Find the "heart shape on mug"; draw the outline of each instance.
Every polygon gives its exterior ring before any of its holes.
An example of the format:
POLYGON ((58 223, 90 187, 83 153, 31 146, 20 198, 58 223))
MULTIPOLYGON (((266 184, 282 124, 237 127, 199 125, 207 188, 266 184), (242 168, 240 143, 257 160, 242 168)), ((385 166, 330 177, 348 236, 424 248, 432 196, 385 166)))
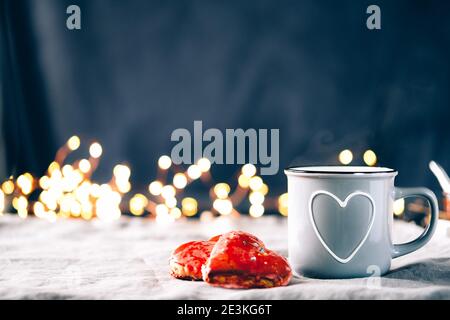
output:
POLYGON ((313 229, 317 236, 319 240, 327 251, 333 258, 339 262, 344 264, 349 262, 356 254, 363 245, 367 239, 373 226, 375 218, 375 203, 373 199, 369 194, 360 191, 356 191, 348 195, 343 201, 331 192, 320 190, 313 193, 310 198, 309 203, 309 213, 310 219, 313 229), (357 241, 356 245, 350 252, 346 257, 342 257, 337 254, 327 243, 324 238, 319 231, 318 226, 314 217, 314 202, 319 195, 324 195, 332 198, 336 202, 338 203, 341 208, 346 208, 348 204, 351 199, 357 196, 361 196, 369 200, 371 205, 371 210, 369 222, 367 226, 367 229, 357 241))

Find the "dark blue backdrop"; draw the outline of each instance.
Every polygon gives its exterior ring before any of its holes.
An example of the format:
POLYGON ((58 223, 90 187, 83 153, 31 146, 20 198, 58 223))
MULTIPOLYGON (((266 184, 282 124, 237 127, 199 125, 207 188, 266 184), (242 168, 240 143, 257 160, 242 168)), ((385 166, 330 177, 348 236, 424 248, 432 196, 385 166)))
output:
MULTIPOLYGON (((2 77, 2 132, 6 161, 4 175, 30 169, 38 174, 45 169, 57 147, 73 134, 99 139, 104 147, 104 159, 98 177, 107 179, 115 162, 127 161, 132 165, 134 183, 146 183, 154 176, 157 157, 171 150, 170 134, 176 127, 192 128, 193 120, 203 120, 205 128, 281 128, 280 165, 323 163, 336 164, 337 153, 346 147, 355 151, 355 163, 361 163, 362 153, 367 148, 375 149, 381 164, 400 169, 399 185, 425 184, 439 190, 427 167, 428 160, 434 159, 450 170, 450 114, 449 107, 450 35, 449 2, 436 0, 356 1, 317 0, 299 1, 230 1, 194 0, 185 1, 43 0, 0 0, 2 77), (377 3, 382 9, 382 31, 369 31, 365 26, 367 5, 377 3), (66 6, 78 4, 82 11, 82 31, 69 31, 66 27, 66 6)), ((284 190, 284 178, 282 171, 268 181, 284 190)), ((215 174, 227 175, 236 168, 220 167, 215 174)))

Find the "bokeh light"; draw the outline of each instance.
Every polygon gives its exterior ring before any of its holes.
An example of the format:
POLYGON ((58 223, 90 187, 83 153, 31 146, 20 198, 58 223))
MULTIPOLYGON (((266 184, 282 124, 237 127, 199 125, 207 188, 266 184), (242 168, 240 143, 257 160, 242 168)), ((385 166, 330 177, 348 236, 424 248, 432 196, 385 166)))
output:
POLYGON ((166 170, 170 168, 172 164, 171 158, 169 156, 165 155, 164 155, 159 158, 158 163, 159 168, 166 170))
POLYGON ((245 189, 249 187, 250 178, 242 174, 243 175, 240 175, 238 179, 238 183, 240 187, 245 189))
POLYGON ((182 200, 182 213, 186 216, 191 217, 189 216, 193 216, 197 213, 198 209, 198 205, 197 200, 191 197, 187 197, 182 200))
POLYGON ((188 181, 186 175, 183 173, 178 173, 174 175, 173 180, 173 185, 178 189, 182 189, 186 187, 188 181))
POLYGON ((339 162, 344 165, 347 165, 351 163, 353 159, 353 154, 350 150, 346 149, 342 151, 339 154, 338 159, 339 157, 339 162))
POLYGON ((155 181, 151 182, 148 188, 148 189, 150 193, 151 194, 155 196, 159 196, 161 193, 163 186, 163 184, 159 181, 155 181))
POLYGON ((145 207, 146 207, 148 203, 148 199, 142 194, 138 193, 139 194, 136 194, 130 199, 129 206, 130 211, 133 215, 140 216, 145 212, 145 207))
POLYGON ((102 155, 103 149, 102 151, 102 146, 97 142, 93 142, 95 143, 92 143, 89 149, 89 154, 94 158, 98 158, 102 155))
POLYGON ((278 199, 278 209, 281 215, 286 216, 288 215, 288 193, 283 193, 285 194, 280 195, 278 199))
POLYGON ((265 210, 263 205, 259 204, 252 204, 250 207, 249 212, 250 216, 254 217, 255 218, 261 217, 264 213, 265 210))
POLYGON ((80 141, 79 137, 75 135, 75 136, 70 137, 67 143, 68 148, 72 151, 74 151, 78 149, 80 145, 80 141))
POLYGON ((366 164, 366 165, 370 166, 374 166, 375 165, 377 161, 377 157, 374 151, 370 150, 366 150, 363 155, 363 159, 366 164))
POLYGON ((210 170, 211 164, 210 160, 207 158, 202 158, 198 160, 197 164, 201 172, 206 172, 210 170))
POLYGON ((176 193, 176 189, 171 185, 167 185, 163 187, 161 191, 161 196, 165 199, 167 199, 175 197, 176 193))
POLYGON ((213 203, 213 208, 222 215, 229 215, 233 211, 233 207, 232 202, 228 199, 215 199, 213 203))
POLYGON ((395 216, 399 216, 402 215, 405 209, 405 199, 401 198, 401 199, 396 200, 395 199, 393 208, 395 216))
POLYGON ((90 162, 86 159, 81 159, 78 166, 80 170, 80 171, 86 174, 87 173, 91 170, 91 166, 90 162))
POLYGON ((187 169, 187 174, 192 180, 196 180, 197 179, 201 176, 202 172, 199 167, 199 166, 194 164, 194 165, 189 166, 188 171, 187 169))
POLYGON ((242 168, 242 174, 247 177, 249 178, 253 177, 256 173, 256 167, 252 164, 245 164, 242 168))
POLYGON ((230 191, 231 190, 229 185, 226 183, 219 183, 214 186, 214 192, 216 196, 220 199, 225 199, 227 198, 230 191))
POLYGON ((251 178, 250 177, 249 185, 250 189, 254 191, 256 191, 262 188, 264 183, 263 184, 263 180, 259 176, 255 176, 251 178))
POLYGON ((3 182, 1 188, 5 195, 9 195, 13 193, 14 191, 14 183, 10 180, 6 180, 8 181, 3 182))

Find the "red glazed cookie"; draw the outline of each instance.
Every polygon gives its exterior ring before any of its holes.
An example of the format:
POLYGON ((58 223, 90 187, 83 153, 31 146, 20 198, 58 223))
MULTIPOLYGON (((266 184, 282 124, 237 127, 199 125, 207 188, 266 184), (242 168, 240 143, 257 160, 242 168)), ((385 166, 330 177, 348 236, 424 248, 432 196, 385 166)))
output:
POLYGON ((183 244, 174 250, 169 260, 170 274, 176 278, 190 280, 202 280, 202 275, 201 271, 203 265, 209 257, 215 243, 220 236, 216 236, 207 241, 193 241, 183 244))
POLYGON ((203 269, 203 280, 212 285, 228 288, 267 288, 287 285, 292 277, 292 272, 287 260, 283 257, 272 251, 267 249, 261 241, 253 235, 240 231, 233 231, 222 235, 215 245, 203 269))

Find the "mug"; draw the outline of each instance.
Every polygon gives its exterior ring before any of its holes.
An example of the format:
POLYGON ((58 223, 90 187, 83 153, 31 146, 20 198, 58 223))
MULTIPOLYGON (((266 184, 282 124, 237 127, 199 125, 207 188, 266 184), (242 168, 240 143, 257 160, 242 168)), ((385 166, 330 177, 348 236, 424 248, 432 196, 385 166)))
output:
POLYGON ((388 168, 376 167, 328 166, 317 166, 315 167, 293 167, 285 170, 288 180, 288 218, 289 260, 295 273, 314 278, 347 278, 371 276, 375 274, 382 275, 389 271, 392 259, 413 252, 427 243, 433 235, 437 224, 439 211, 436 197, 433 192, 425 188, 394 188, 394 181, 397 171, 388 168), (393 220, 393 205, 395 200, 407 197, 422 197, 427 200, 431 209, 431 218, 429 224, 421 235, 413 241, 403 244, 393 244, 391 239, 393 220))

